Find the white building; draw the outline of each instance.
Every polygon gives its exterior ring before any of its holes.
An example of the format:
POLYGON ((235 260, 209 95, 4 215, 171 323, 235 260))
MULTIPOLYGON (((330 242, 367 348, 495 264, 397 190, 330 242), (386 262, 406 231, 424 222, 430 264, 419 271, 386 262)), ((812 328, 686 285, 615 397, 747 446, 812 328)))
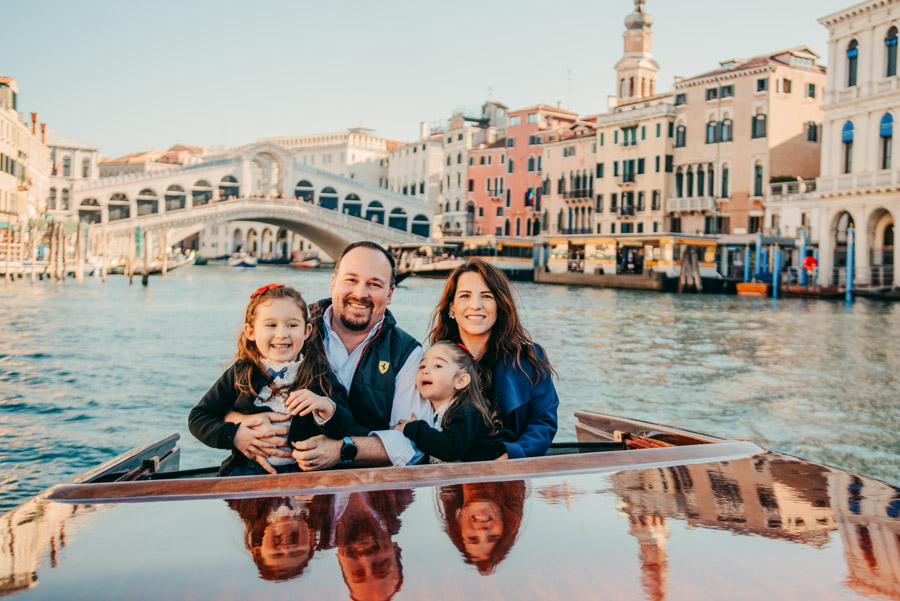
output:
MULTIPOLYGON (((52 164, 50 174, 50 183, 49 194, 47 198, 47 210, 53 214, 67 212, 72 208, 71 201, 71 192, 74 185, 77 181, 97 179, 100 175, 100 154, 97 148, 71 139, 49 130, 46 137, 47 145, 50 149, 52 164)), ((90 215, 99 218, 99 213, 90 215)))
POLYGON ((17 219, 37 216, 45 210, 50 169, 50 152, 37 132, 37 113, 31 113, 32 123, 30 129, 25 123, 22 114, 18 112, 18 84, 13 77, 0 77, 0 224, 4 225, 17 219))
POLYGON ((842 283, 846 274, 848 247, 848 227, 853 226, 855 233, 855 281, 857 285, 889 285, 893 284, 894 248, 894 216, 900 212, 900 165, 893 158, 893 126, 900 109, 900 79, 898 75, 898 28, 900 24, 900 0, 867 0, 818 20, 829 30, 829 66, 826 86, 822 138, 821 169, 816 191, 794 189, 785 191, 785 205, 810 215, 810 237, 819 247, 819 275, 821 283, 842 283))
POLYGON ((430 134, 424 121, 421 125, 420 140, 396 147, 389 152, 387 182, 387 188, 394 192, 426 200, 436 211, 440 201, 440 189, 444 158, 442 133, 430 134))

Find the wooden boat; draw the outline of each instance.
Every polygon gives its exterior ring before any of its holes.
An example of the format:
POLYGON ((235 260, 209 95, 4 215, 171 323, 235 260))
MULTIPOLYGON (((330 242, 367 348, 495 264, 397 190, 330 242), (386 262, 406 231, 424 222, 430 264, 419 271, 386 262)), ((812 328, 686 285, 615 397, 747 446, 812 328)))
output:
POLYGON ((227 260, 227 265, 231 267, 244 268, 254 268, 257 266, 258 260, 253 256, 243 252, 233 254, 227 260))
MULTIPOLYGON (((169 271, 193 263, 195 255, 194 251, 189 251, 187 255, 179 254, 172 255, 167 261, 165 270, 169 271)), ((151 275, 162 274, 163 261, 155 260, 150 262, 147 272, 151 275)), ((126 265, 121 262, 113 265, 108 268, 108 273, 113 274, 124 274, 126 271, 126 265)), ((137 260, 134 265, 135 274, 140 274, 142 270, 143 261, 137 260)))
POLYGON ((714 599, 900 599, 900 489, 892 485, 764 449, 751 442, 728 440, 625 418, 578 412, 577 441, 556 444, 547 457, 495 462, 358 469, 255 477, 213 478, 209 469, 179 470, 177 435, 130 452, 42 494, 0 518, 0 594, 18 593, 21 598, 197 598, 237 599, 277 597, 379 599, 511 598, 714 599))
POLYGON ((845 293, 836 285, 825 286, 813 285, 804 285, 793 283, 788 284, 781 284, 779 287, 779 295, 784 296, 807 298, 830 299, 844 299, 845 293))
POLYGON ((401 281, 409 276, 440 279, 447 278, 452 271, 465 261, 456 255, 457 245, 451 244, 406 244, 390 246, 388 250, 394 254, 397 264, 397 282, 401 281))
POLYGON ((289 264, 293 268, 303 269, 320 267, 322 263, 316 251, 298 251, 293 254, 289 264))

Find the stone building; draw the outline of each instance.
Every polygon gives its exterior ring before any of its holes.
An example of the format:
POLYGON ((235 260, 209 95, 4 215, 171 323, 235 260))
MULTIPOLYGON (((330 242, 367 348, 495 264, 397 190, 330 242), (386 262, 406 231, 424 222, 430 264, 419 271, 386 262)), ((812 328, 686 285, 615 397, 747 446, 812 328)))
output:
POLYGON ((0 226, 4 227, 11 222, 39 215, 45 211, 49 185, 50 163, 50 152, 45 142, 45 125, 41 125, 41 133, 38 133, 37 113, 31 113, 31 127, 26 124, 18 105, 19 87, 14 77, 0 77, 0 226))

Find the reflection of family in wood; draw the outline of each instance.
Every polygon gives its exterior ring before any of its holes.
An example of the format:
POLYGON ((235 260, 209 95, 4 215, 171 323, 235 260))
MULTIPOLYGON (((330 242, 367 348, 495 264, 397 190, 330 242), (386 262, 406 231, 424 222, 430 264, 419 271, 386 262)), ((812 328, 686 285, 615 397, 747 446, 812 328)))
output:
MULTIPOLYGON (((262 579, 273 581, 289 580, 302 575, 316 552, 335 549, 341 572, 352 598, 361 600, 390 599, 403 585, 402 555, 400 546, 392 540, 401 529, 401 515, 413 501, 412 490, 393 490, 316 495, 242 499, 226 501, 244 523, 244 543, 262 579)), ((438 514, 444 523, 444 530, 467 564, 474 565, 481 574, 491 574, 510 551, 518 535, 526 494, 524 481, 465 484, 439 487, 436 491, 438 514)))

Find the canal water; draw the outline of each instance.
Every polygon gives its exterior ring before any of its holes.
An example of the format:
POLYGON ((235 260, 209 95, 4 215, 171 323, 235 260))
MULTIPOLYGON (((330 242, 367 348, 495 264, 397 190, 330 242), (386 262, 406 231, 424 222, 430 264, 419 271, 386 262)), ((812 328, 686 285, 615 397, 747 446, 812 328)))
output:
MULTIPOLYGON (((724 437, 750 439, 773 449, 900 484, 900 305, 859 300, 850 307, 839 301, 744 299, 729 296, 687 295, 528 284, 517 285, 526 328, 546 348, 559 376, 557 386, 561 400, 559 441, 574 440, 574 411, 581 409, 624 415, 724 437)), ((78 474, 129 449, 173 433, 181 434, 182 468, 219 464, 227 452, 204 447, 187 432, 187 413, 225 369, 234 352, 242 314, 249 294, 260 285, 278 281, 299 287, 309 301, 327 296, 331 273, 270 267, 238 271, 219 266, 190 266, 151 280, 149 288, 114 275, 105 283, 89 278, 83 283, 20 282, 0 286, 0 513, 44 489, 78 474)), ((444 281, 411 279, 397 287, 391 308, 403 328, 422 340, 444 281)))

